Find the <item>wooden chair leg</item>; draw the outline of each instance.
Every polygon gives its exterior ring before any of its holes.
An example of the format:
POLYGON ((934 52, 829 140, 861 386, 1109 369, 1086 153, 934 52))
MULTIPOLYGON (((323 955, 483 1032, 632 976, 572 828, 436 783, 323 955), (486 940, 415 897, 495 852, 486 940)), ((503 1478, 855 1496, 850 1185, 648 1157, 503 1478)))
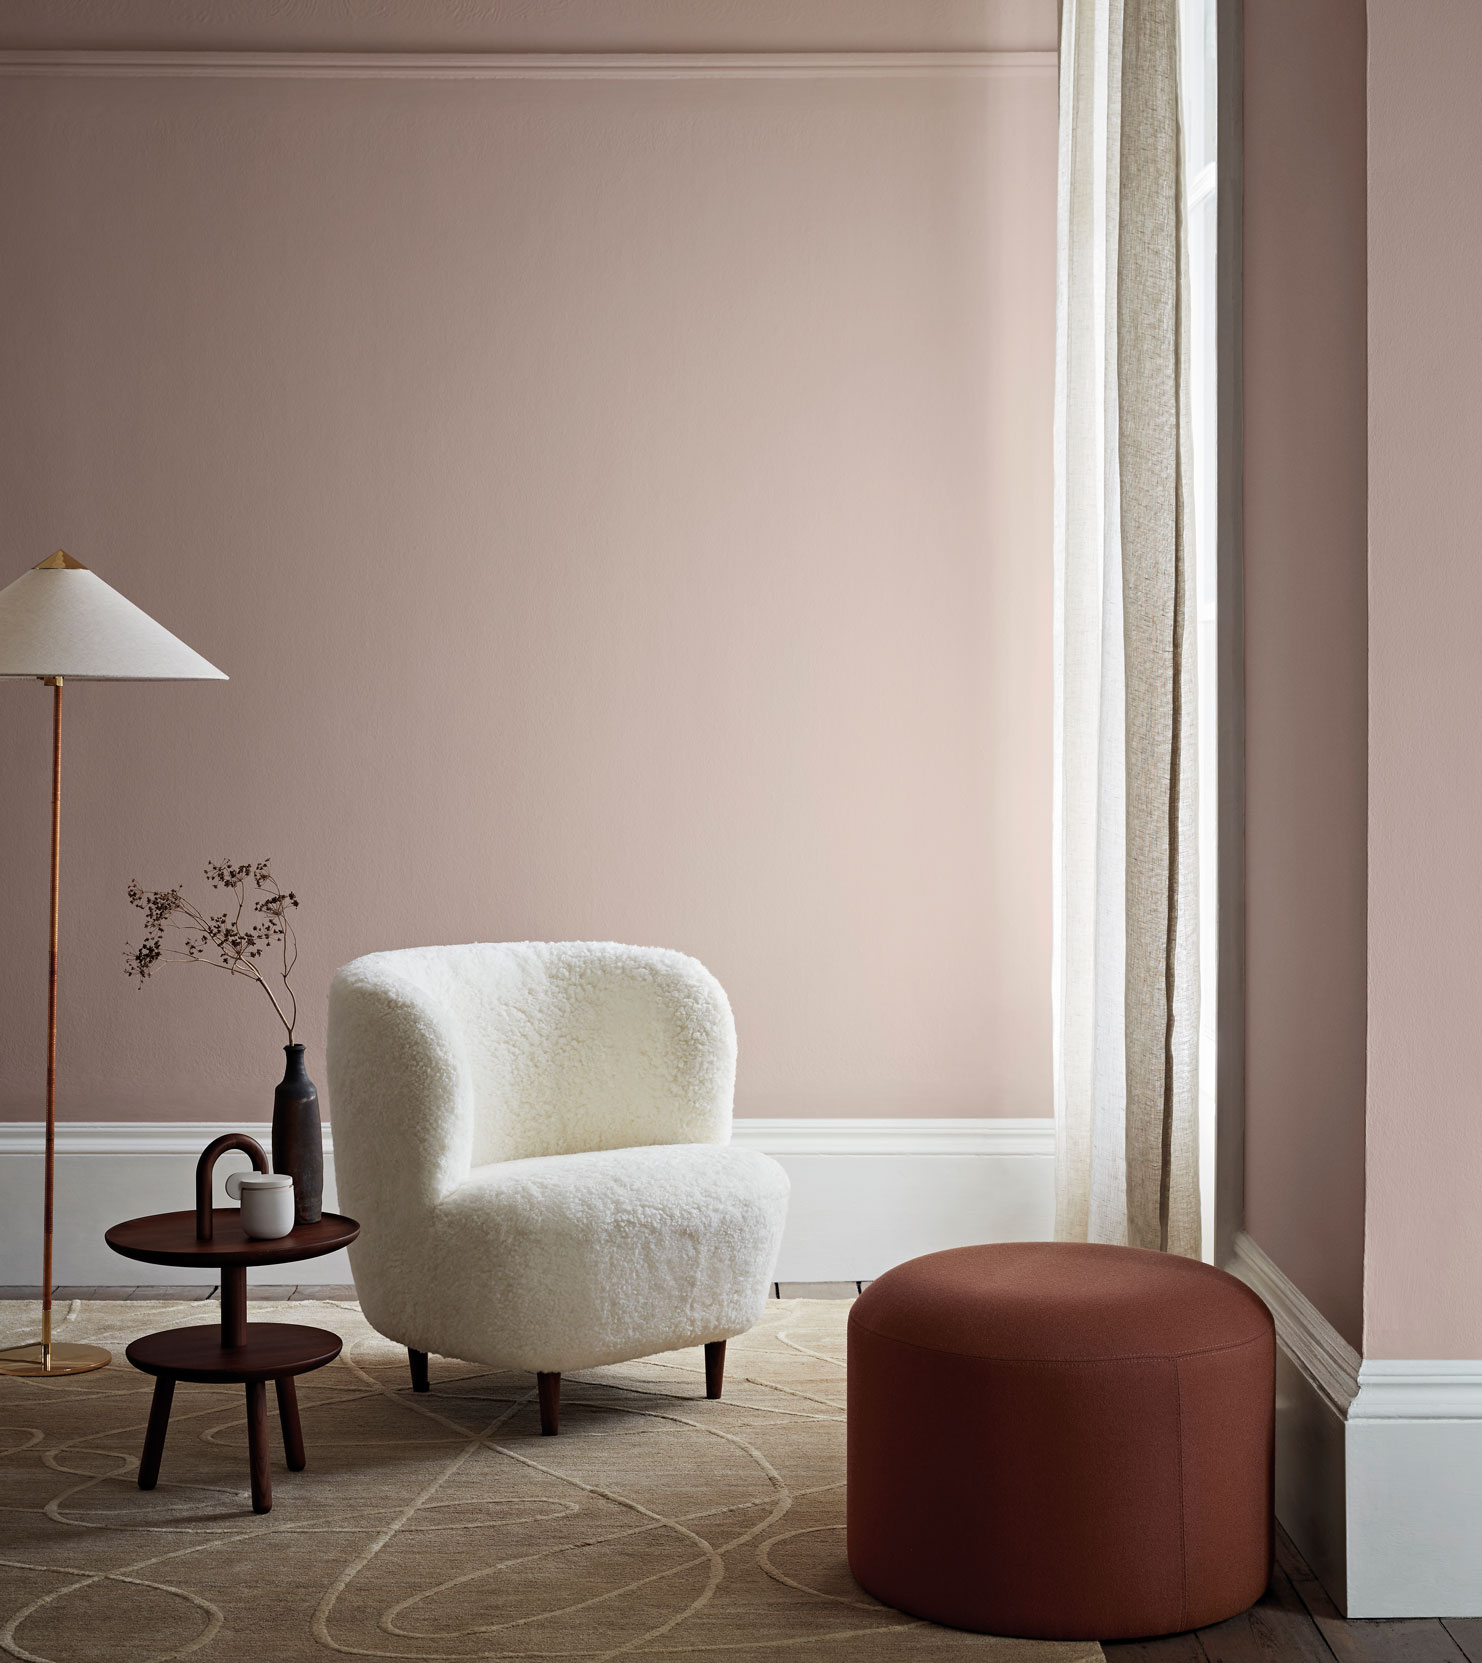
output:
POLYGON ((303 1470, 306 1464, 303 1438, 297 1402, 295 1382, 293 1376, 282 1376, 275 1381, 276 1392, 286 1463, 289 1469, 295 1471, 303 1470))
POLYGON ((542 1434, 555 1436, 558 1432, 561 1374, 557 1372, 547 1373, 537 1372, 537 1380, 542 1434))
POLYGON ((251 1380, 245 1387, 253 1512, 261 1514, 271 1511, 272 1501, 265 1382, 251 1380))
POLYGON ((722 1396, 726 1349, 726 1340, 715 1342, 707 1342, 704 1347, 706 1384, 706 1399, 717 1400, 722 1396))
POLYGON ((427 1393, 430 1389, 428 1366, 428 1353, 408 1348, 408 1354, 413 1391, 417 1393, 427 1393))
POLYGON ((139 1465, 138 1488, 151 1491, 156 1485, 162 1457, 175 1386, 175 1380, 172 1376, 161 1375, 156 1377, 143 1451, 139 1465))

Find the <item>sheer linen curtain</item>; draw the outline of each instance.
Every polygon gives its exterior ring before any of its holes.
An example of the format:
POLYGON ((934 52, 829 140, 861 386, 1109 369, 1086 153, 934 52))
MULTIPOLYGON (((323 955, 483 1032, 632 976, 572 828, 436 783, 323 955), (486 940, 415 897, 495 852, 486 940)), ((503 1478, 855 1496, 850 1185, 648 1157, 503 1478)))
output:
POLYGON ((1178 0, 1064 0, 1061 47, 1056 402, 1055 602, 1054 1013, 1058 1236, 1199 1254, 1198 1051, 1199 1018, 1197 692, 1185 191, 1180 122, 1178 0))

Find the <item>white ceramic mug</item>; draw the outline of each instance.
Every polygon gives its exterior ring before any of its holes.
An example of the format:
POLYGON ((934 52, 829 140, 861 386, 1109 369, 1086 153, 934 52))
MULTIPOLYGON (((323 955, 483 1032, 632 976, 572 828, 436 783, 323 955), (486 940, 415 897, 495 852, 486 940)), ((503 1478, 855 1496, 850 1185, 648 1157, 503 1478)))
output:
POLYGON ((234 1172, 225 1179, 225 1188, 229 1198, 239 1201, 243 1228, 249 1238, 268 1240, 284 1237, 294 1228, 295 1208, 292 1176, 280 1173, 234 1172))

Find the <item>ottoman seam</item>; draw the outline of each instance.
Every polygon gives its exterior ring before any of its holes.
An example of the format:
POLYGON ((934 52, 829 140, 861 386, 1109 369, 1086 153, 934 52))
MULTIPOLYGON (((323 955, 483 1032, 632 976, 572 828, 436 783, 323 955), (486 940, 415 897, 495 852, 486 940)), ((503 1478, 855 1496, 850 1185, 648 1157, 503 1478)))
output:
POLYGON ((1180 1631, 1188 1628, 1187 1534, 1185 1496, 1184 1447, 1182 1420, 1182 1371, 1179 1358, 1172 1358, 1175 1380, 1175 1407, 1179 1510, 1179 1545, 1181 1588, 1180 1631))
POLYGON ((1247 1340, 1186 1351, 1160 1351, 1085 1358, 1066 1358, 1019 1356, 1002 1356, 958 1351, 880 1332, 860 1322, 857 1327, 869 1336, 938 1356, 951 1356, 976 1361, 1022 1365, 1063 1366, 1093 1366, 1115 1363, 1191 1359, 1242 1349, 1271 1340, 1270 1334, 1256 1335, 1247 1340))

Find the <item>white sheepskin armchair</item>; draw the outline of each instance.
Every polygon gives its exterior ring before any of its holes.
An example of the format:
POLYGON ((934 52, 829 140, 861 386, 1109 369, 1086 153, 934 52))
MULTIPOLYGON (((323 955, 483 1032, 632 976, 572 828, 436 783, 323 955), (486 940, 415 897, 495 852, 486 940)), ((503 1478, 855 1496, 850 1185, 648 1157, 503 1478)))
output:
POLYGON ((327 1062, 339 1203, 363 1228, 350 1256, 362 1310, 377 1330, 409 1349, 414 1388, 427 1390, 427 1353, 539 1374, 543 1430, 556 1431, 560 1373, 703 1343, 709 1396, 720 1396, 725 1340, 753 1326, 762 1313, 780 1244, 790 1185, 779 1164, 758 1152, 729 1147, 736 1054, 735 1028, 725 992, 701 963, 677 952, 604 943, 516 943, 437 947, 373 953, 340 968, 330 990, 327 1062))

